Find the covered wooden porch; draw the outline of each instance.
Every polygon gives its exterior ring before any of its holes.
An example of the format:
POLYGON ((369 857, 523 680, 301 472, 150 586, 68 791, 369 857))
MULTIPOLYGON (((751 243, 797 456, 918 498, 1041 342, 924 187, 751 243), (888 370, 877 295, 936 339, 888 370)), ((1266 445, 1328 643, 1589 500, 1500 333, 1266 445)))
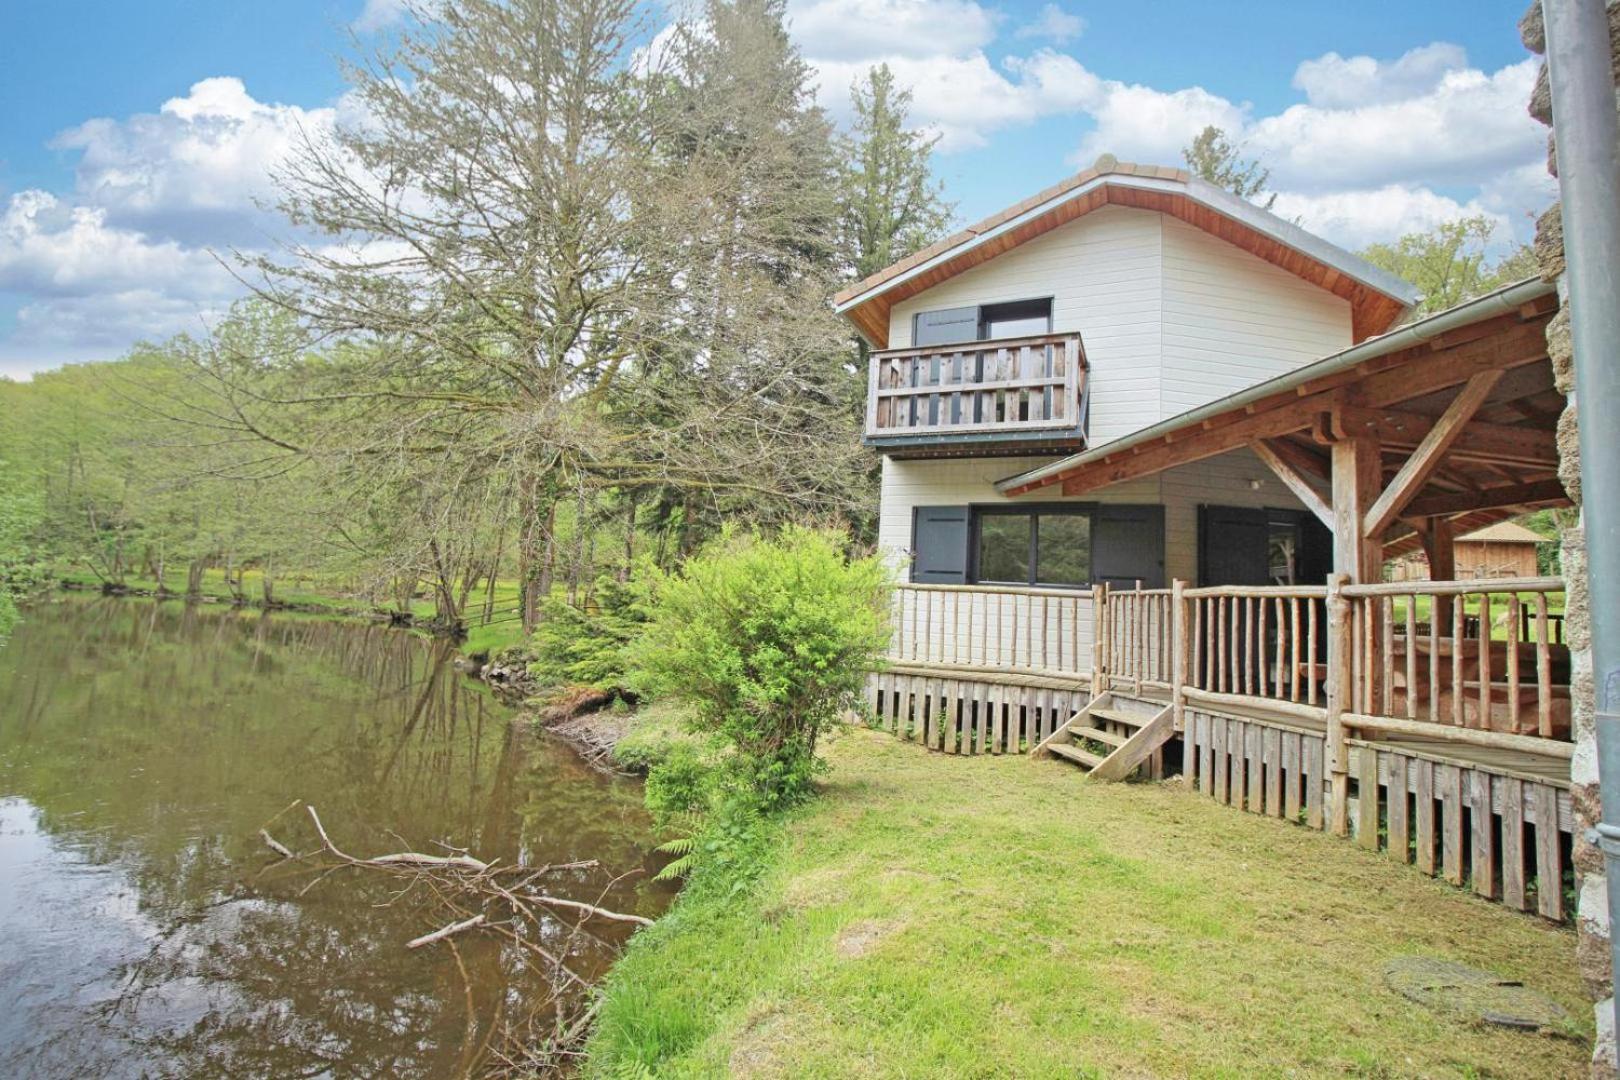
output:
POLYGON ((1559 477, 1555 421, 1562 408, 1543 336, 1558 303, 1551 287, 1535 281, 1515 285, 1129 437, 1010 478, 998 485, 1011 496, 1053 489, 1075 496, 1246 446, 1334 533, 1334 571, 1327 581, 1278 586, 1177 581, 1165 589, 1050 590, 911 585, 898 590, 892 664, 869 683, 869 705, 886 727, 946 752, 1055 752, 1109 774, 1141 768, 1156 776, 1179 771, 1189 785, 1223 803, 1327 829, 1518 908, 1561 919, 1570 869, 1570 660, 1558 629, 1565 583, 1557 578, 1450 581, 1453 537, 1533 507, 1568 505, 1559 477), (1419 545, 1426 551, 1435 580, 1385 583, 1384 561, 1419 545))

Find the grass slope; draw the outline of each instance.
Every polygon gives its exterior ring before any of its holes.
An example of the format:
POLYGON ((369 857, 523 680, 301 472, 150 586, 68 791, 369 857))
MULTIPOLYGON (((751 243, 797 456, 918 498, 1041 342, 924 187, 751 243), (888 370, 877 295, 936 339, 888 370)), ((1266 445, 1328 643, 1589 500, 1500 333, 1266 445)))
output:
POLYGON ((878 733, 852 730, 827 748, 834 769, 823 797, 786 824, 752 887, 698 880, 659 925, 641 934, 610 978, 586 1073, 602 1077, 1167 1076, 1584 1076, 1589 1050, 1579 1041, 1468 1026, 1437 1015, 1386 990, 1381 967, 1392 957, 1416 952, 1485 967, 1553 995, 1585 1026, 1591 1015, 1574 973, 1572 933, 1474 898, 1336 838, 1227 809, 1171 786, 1086 784, 1077 771, 1048 760, 933 755, 878 733))

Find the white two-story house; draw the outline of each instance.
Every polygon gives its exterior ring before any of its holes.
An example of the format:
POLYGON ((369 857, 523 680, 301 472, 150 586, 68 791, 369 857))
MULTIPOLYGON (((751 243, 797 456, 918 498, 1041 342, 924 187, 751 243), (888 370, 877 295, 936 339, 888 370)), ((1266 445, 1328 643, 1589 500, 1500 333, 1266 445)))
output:
POLYGON ((837 305, 873 349, 865 440, 883 455, 879 542, 914 583, 1088 586, 1094 583, 1163 585, 1173 577, 1200 584, 1321 583, 1332 566, 1331 537, 1265 465, 1246 448, 1078 497, 1049 486, 1017 498, 1003 494, 997 484, 1081 450, 1095 448, 1348 347, 1397 324, 1417 298, 1412 286, 1292 224, 1178 169, 1104 161, 887 268, 839 294, 837 305))

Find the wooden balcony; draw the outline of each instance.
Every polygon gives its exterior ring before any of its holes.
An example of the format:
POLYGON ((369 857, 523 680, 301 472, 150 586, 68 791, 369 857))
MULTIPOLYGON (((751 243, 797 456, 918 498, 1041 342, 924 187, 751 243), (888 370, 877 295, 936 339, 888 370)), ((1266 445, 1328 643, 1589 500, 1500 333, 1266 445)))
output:
POLYGON ((888 449, 940 453, 982 451, 985 444, 1001 444, 1009 449, 1052 448, 1074 449, 1084 445, 1087 414, 1086 362, 1079 334, 1071 333, 883 351, 871 354, 865 440, 870 445, 888 449))

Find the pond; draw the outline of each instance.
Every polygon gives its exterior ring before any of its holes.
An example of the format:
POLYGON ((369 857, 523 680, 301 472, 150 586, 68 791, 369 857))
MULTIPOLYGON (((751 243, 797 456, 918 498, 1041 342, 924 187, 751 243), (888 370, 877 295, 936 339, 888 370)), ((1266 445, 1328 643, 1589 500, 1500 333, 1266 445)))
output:
MULTIPOLYGON (((65 598, 35 608, 0 653, 0 1076, 450 1076, 489 1067, 502 1045, 496 1036, 550 994, 507 942, 478 933, 413 951, 404 944, 444 923, 427 890, 354 868, 323 875, 307 862, 279 863, 258 834, 268 820, 278 838, 303 853, 318 843, 302 807, 276 818, 295 798, 316 806, 335 844, 355 855, 461 849, 511 866, 597 860, 600 864, 546 879, 550 894, 652 917, 667 906, 673 891, 650 880, 660 863, 638 783, 592 770, 569 746, 530 730, 476 682, 454 672, 449 645, 379 626, 143 600, 65 598)), ((596 920, 583 932, 568 918, 545 928, 544 939, 584 979, 599 977, 633 927, 596 920)))

